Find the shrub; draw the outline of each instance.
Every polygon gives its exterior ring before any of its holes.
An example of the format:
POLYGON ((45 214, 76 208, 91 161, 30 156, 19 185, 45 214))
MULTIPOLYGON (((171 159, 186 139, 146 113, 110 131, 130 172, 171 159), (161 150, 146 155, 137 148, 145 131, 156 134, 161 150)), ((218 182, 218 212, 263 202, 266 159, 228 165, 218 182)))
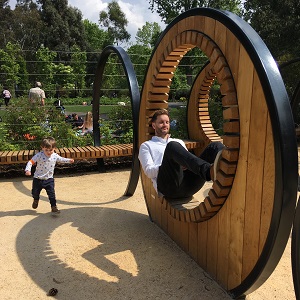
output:
MULTIPOLYGON (((70 123, 66 122, 65 115, 53 106, 40 106, 29 102, 27 98, 18 98, 8 107, 3 116, 3 122, 0 123, 0 139, 1 145, 0 150, 24 150, 39 149, 42 139, 46 136, 51 136, 55 138, 57 142, 57 147, 71 147, 93 145, 93 135, 81 135, 79 131, 73 130, 70 123)), ((104 144, 132 143, 133 139, 133 132, 131 106, 127 98, 127 106, 115 106, 108 115, 108 120, 100 121, 101 144, 104 144)))
POLYGON ((8 148, 12 147, 17 150, 22 149, 39 149, 41 141, 45 136, 53 136, 57 141, 57 146, 59 147, 71 145, 73 141, 77 139, 76 134, 72 129, 70 125, 65 122, 65 116, 58 110, 54 107, 40 106, 39 105, 30 103, 27 99, 21 98, 17 99, 8 107, 6 112, 3 117, 3 121, 1 139, 1 149, 4 150, 3 147, 8 148), (3 141, 7 141, 6 145, 3 141))

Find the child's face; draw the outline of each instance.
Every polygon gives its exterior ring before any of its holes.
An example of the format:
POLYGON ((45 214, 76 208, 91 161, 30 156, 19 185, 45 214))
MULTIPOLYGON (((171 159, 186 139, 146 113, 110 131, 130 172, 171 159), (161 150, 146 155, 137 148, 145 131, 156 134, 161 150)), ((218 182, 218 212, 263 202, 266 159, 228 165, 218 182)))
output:
POLYGON ((42 149, 46 156, 49 157, 54 153, 54 148, 50 148, 42 147, 42 149))

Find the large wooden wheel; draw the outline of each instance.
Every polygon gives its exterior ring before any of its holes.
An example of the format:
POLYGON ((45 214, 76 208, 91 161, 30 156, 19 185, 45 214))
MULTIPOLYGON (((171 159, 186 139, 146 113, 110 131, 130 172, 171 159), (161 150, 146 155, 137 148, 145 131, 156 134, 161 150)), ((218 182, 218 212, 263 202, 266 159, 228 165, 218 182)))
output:
POLYGON ((204 146, 212 140, 222 140, 227 149, 222 156, 221 168, 209 194, 205 199, 200 199, 196 207, 187 205, 183 210, 172 206, 164 199, 160 199, 154 190, 151 182, 142 171, 141 175, 144 195, 150 217, 159 226, 190 255, 218 282, 234 297, 250 293, 262 284, 270 275, 276 266, 284 250, 292 224, 297 192, 297 148, 291 109, 286 91, 276 64, 270 53, 255 31, 245 22, 232 13, 210 9, 193 9, 182 14, 171 23, 162 34, 153 52, 148 67, 141 95, 139 118, 139 144, 151 138, 153 131, 149 122, 155 110, 168 107, 169 91, 174 72, 183 56, 192 48, 199 47, 210 60, 194 81, 188 106, 188 125, 190 138, 202 140, 204 146), (208 96, 211 82, 216 78, 221 85, 224 126, 224 135, 219 137, 211 125, 207 107, 208 96))

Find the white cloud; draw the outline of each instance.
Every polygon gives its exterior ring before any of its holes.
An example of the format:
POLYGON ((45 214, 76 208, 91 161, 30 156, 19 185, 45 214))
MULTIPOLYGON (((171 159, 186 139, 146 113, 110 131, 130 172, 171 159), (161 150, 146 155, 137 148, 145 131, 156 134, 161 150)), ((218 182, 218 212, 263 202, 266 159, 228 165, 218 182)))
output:
POLYGON ((161 22, 160 18, 156 13, 152 13, 149 8, 149 4, 148 2, 144 0, 140 1, 136 0, 131 2, 127 1, 118 0, 118 3, 121 9, 125 14, 128 21, 128 25, 127 30, 131 35, 131 41, 134 41, 138 29, 140 28, 148 22, 157 22, 161 27, 163 30, 166 26, 161 22), (139 4, 138 2, 142 2, 144 4, 139 4))
MULTIPOLYGON (((127 31, 131 34, 131 42, 134 42, 137 31, 140 28, 148 22, 157 22, 163 30, 165 28, 165 24, 161 22, 161 20, 157 13, 152 13, 149 8, 149 2, 145 0, 117 0, 118 3, 122 11, 125 14, 128 21, 127 31)), ((107 4, 112 1, 92 0, 87 0, 83 1, 79 0, 69 0, 69 5, 76 7, 82 12, 83 18, 91 21, 98 24, 99 16, 99 12, 107 8, 107 4)))
MULTIPOLYGON (((128 21, 127 31, 131 34, 131 42, 134 42, 137 31, 140 28, 148 22, 157 22, 164 31, 166 26, 161 20, 157 13, 152 13, 149 8, 149 4, 148 0, 117 0, 118 3, 121 9, 125 14, 128 21)), ((100 11, 105 10, 107 6, 112 0, 68 0, 68 5, 78 8, 82 13, 83 19, 87 19, 92 22, 98 24, 99 16, 100 11)), ((10 0, 9 4, 13 10, 14 6, 15 8, 16 0, 10 0)))
POLYGON ((100 11, 104 10, 108 7, 107 6, 108 3, 100 0, 83 0, 85 1, 79 0, 69 0, 68 2, 69 6, 75 7, 79 9, 81 11, 83 15, 83 19, 87 19, 93 22, 98 24, 99 16, 100 11))

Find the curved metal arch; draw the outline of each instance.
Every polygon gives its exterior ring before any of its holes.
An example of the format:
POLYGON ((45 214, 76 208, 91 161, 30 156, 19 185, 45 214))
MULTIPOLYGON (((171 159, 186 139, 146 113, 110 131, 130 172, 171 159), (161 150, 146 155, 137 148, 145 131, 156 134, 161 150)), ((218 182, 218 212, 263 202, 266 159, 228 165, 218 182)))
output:
MULTIPOLYGON (((161 35, 153 52, 147 70, 149 74, 149 80, 155 67, 156 72, 160 66, 155 66, 151 65, 152 59, 154 62, 157 56, 156 50, 159 50, 164 63, 164 58, 173 49, 171 44, 168 45, 163 38, 178 34, 182 27, 194 24, 192 18, 198 16, 210 18, 216 22, 221 23, 238 39, 240 43, 246 50, 254 66, 265 97, 273 134, 274 148, 273 146, 275 171, 274 178, 274 201, 269 230, 266 239, 266 241, 257 261, 247 276, 241 282, 238 286, 232 288, 229 292, 235 297, 251 292, 258 288, 274 270, 283 252, 289 236, 296 199, 297 189, 297 148, 292 115, 286 91, 277 66, 269 51, 257 34, 249 25, 237 16, 229 12, 212 9, 202 8, 196 8, 188 11, 179 16, 171 23, 161 35), (184 21, 190 17, 191 23, 186 22, 177 26, 180 21, 184 21), (165 47, 165 52, 160 47, 165 47)), ((143 100, 147 99, 148 95, 149 83, 143 86, 141 102, 141 109, 144 105, 143 100)), ((144 118, 141 118, 140 125, 144 126, 144 118)), ((146 136, 140 135, 141 143, 146 136)), ((182 45, 182 48, 188 49, 189 45, 182 45)), ((204 29, 210 31, 208 27, 204 29)), ((196 31, 194 27, 190 29, 196 31)), ((140 112, 140 117, 144 112, 140 112)), ((214 33, 210 32, 213 37, 214 33)))
POLYGON ((105 66, 110 55, 113 53, 117 54, 120 60, 125 71, 126 76, 129 88, 131 103, 132 110, 133 128, 133 145, 132 162, 131 171, 128 183, 124 196, 132 196, 136 189, 139 178, 140 170, 139 162, 138 157, 138 123, 140 99, 140 94, 137 80, 135 72, 131 61, 129 57, 123 48, 118 46, 107 46, 102 52, 99 58, 98 65, 96 70, 94 83, 93 86, 93 105, 92 109, 93 113, 93 121, 94 143, 96 147, 101 145, 100 135, 99 120, 99 114, 100 94, 103 75, 105 66))

